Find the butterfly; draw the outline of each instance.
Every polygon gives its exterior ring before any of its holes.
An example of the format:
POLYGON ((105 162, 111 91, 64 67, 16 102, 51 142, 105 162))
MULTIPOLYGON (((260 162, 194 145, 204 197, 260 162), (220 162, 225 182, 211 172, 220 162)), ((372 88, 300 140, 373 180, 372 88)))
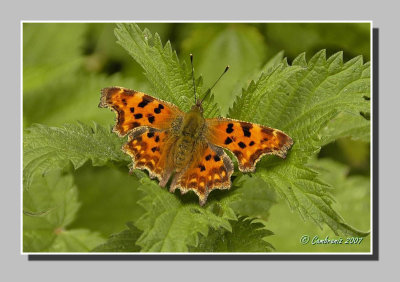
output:
POLYGON ((233 163, 224 150, 229 150, 236 157, 239 170, 243 172, 253 172, 257 163, 264 155, 269 154, 285 158, 288 151, 293 144, 293 140, 286 134, 280 130, 257 124, 223 117, 213 118, 203 118, 202 102, 229 67, 228 66, 215 84, 209 89, 201 100, 197 100, 194 78, 193 58, 191 54, 193 84, 195 96, 195 102, 190 111, 185 113, 173 104, 156 98, 141 92, 121 87, 108 87, 101 90, 101 96, 99 107, 112 109, 116 114, 116 124, 113 129, 120 137, 128 135, 128 141, 121 149, 133 159, 132 169, 143 169, 147 170, 151 178, 157 178, 161 187, 165 187, 172 176, 169 190, 173 193, 177 188, 184 194, 191 190, 198 194, 200 206, 204 205, 210 192, 216 189, 229 189, 231 185, 231 176, 234 170, 233 163))

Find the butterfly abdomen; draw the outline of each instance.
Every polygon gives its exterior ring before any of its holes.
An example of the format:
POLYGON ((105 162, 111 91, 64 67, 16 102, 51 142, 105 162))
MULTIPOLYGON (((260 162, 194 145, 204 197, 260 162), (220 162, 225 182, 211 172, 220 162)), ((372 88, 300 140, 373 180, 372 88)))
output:
POLYGON ((193 138, 189 137, 181 136, 178 140, 175 145, 176 150, 175 151, 174 158, 174 162, 177 169, 178 170, 183 169, 191 159, 192 155, 193 147, 194 149, 195 142, 193 138))
POLYGON ((174 159, 175 165, 178 171, 186 167, 193 157, 193 152, 196 146, 196 144, 202 137, 205 125, 205 121, 200 111, 193 109, 185 115, 182 123, 178 133, 178 139, 175 145, 174 155, 174 159))

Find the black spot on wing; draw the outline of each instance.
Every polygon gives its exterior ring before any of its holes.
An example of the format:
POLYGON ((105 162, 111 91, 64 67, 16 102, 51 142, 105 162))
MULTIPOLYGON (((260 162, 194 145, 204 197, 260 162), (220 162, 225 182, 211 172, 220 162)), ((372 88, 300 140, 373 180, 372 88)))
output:
POLYGON ((137 105, 142 108, 143 108, 148 104, 154 100, 154 99, 148 96, 144 96, 142 99, 142 101, 137 105))
POLYGON ((246 147, 246 146, 243 142, 240 142, 238 143, 239 147, 243 148, 242 149, 246 147))
POLYGON ((154 116, 148 116, 148 121, 152 124, 154 122, 155 118, 154 116))
POLYGON ((252 141, 249 143, 249 146, 253 146, 255 143, 256 142, 252 141))
POLYGON ((134 115, 135 119, 140 119, 144 116, 140 113, 134 115))
POLYGON ((148 132, 147 135, 148 138, 152 138, 154 136, 154 132, 148 132))
POLYGON ((233 123, 229 123, 226 129, 226 131, 228 134, 233 132, 234 131, 233 127, 233 123))
POLYGON ((131 113, 134 113, 134 107, 131 107, 130 110, 131 113))
POLYGON ((251 136, 251 132, 250 131, 253 126, 251 125, 253 124, 242 122, 240 124, 242 128, 244 136, 246 137, 250 137, 251 136))
POLYGON ((228 145, 228 144, 232 143, 232 139, 229 137, 228 136, 225 140, 224 144, 228 145))
POLYGON ((160 114, 162 110, 163 108, 164 110, 164 106, 161 104, 159 104, 157 108, 154 109, 154 111, 156 114, 160 114))
POLYGON ((213 157, 215 162, 219 162, 221 160, 219 156, 218 155, 214 155, 214 157, 213 157))
POLYGON ((205 158, 208 162, 211 158, 211 155, 210 154, 206 156, 205 158))
POLYGON ((160 139, 158 135, 155 137, 155 142, 159 142, 160 139))
POLYGON ((205 166, 201 164, 198 166, 200 169, 200 171, 205 171, 205 166))

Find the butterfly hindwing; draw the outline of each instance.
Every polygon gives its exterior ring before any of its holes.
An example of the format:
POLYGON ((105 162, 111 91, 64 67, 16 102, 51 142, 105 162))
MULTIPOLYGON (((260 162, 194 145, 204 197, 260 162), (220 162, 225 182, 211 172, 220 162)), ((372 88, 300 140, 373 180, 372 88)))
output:
POLYGON ((239 168, 241 171, 246 172, 254 171, 256 163, 258 162, 263 155, 268 154, 276 155, 282 158, 285 158, 288 150, 289 150, 293 143, 292 139, 282 131, 268 127, 252 123, 225 118, 214 118, 212 119, 206 119, 207 129, 207 140, 211 143, 229 150, 235 155, 238 160, 239 168))
POLYGON ((113 130, 121 136, 124 136, 135 128, 142 126, 146 126, 158 129, 164 130, 169 128, 174 120, 184 115, 176 106, 143 93, 120 87, 111 87, 102 89, 99 107, 108 107, 117 113, 117 122, 113 130))
POLYGON ((132 169, 145 169, 148 171, 151 178, 156 178, 160 181, 160 186, 164 187, 168 181, 173 171, 171 160, 168 153, 175 142, 173 136, 172 138, 167 130, 163 131, 156 130, 151 128, 142 127, 137 129, 130 134, 128 138, 128 142, 123 146, 123 151, 129 155, 130 155, 133 161, 133 165, 132 169))
POLYGON ((170 188, 171 193, 172 192, 179 188, 182 194, 192 190, 199 196, 200 205, 204 205, 210 192, 215 189, 229 189, 231 186, 231 182, 230 178, 233 172, 233 164, 231 160, 222 149, 207 143, 200 143, 197 147, 193 155, 193 158, 188 167, 180 172, 177 173, 172 181, 170 188))

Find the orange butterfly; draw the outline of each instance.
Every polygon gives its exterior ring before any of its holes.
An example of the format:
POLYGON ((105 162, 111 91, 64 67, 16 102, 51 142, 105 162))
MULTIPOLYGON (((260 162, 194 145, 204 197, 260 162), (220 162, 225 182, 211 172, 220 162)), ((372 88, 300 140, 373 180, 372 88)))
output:
POLYGON ((170 177, 174 174, 170 187, 170 192, 174 192, 178 187, 183 195, 191 189, 198 195, 200 205, 204 205, 210 192, 216 189, 228 189, 232 186, 230 178, 234 169, 233 162, 224 151, 224 148, 232 152, 237 158, 240 172, 254 172, 256 163, 266 154, 270 154, 285 158, 288 151, 293 143, 292 139, 282 131, 261 125, 222 117, 207 119, 203 117, 202 102, 226 71, 228 67, 213 86, 207 92, 202 100, 197 100, 194 79, 193 59, 191 54, 193 83, 195 95, 195 104, 188 113, 184 113, 176 106, 141 92, 120 87, 111 87, 102 89, 99 107, 107 107, 116 112, 117 122, 113 130, 121 137, 129 134, 128 141, 123 147, 123 151, 132 157, 133 163, 133 168, 144 169, 148 171, 151 178, 157 177, 160 187, 165 187, 170 177))

